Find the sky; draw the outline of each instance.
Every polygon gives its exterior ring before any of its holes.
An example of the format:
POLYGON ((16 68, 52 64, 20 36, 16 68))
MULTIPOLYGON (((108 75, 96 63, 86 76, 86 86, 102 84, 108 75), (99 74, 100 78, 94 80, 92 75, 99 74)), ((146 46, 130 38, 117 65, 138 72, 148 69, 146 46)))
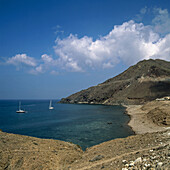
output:
POLYGON ((170 61, 170 1, 168 0, 79 0, 0 0, 0 99, 59 99, 70 95, 76 92, 98 84, 122 72, 130 66, 135 64, 141 60, 148 59, 161 59, 170 61))

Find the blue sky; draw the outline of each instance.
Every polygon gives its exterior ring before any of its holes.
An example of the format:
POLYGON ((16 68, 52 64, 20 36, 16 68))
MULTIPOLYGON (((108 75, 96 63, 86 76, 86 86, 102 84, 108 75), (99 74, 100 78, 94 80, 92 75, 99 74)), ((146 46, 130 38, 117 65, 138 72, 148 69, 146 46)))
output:
POLYGON ((158 58, 170 61, 170 0, 118 0, 42 0, 0 0, 0 95, 0 99, 58 99, 69 95, 80 90, 84 89, 102 82, 111 77, 113 77, 139 61, 145 59, 153 58, 154 59, 158 58))

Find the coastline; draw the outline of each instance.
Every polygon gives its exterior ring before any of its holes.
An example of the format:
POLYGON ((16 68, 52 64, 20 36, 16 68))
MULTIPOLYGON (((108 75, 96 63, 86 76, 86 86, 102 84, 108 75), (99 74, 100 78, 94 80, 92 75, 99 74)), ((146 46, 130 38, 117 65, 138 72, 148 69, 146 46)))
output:
POLYGON ((148 120, 146 116, 147 112, 148 111, 144 111, 141 109, 143 105, 123 105, 126 107, 126 111, 125 113, 130 116, 130 121, 128 123, 129 126, 131 127, 135 134, 142 134, 155 132, 167 130, 165 129, 167 128, 159 126, 155 124, 150 120, 148 120))
POLYGON ((130 115, 130 120, 128 124, 133 130, 137 134, 124 138, 120 138, 111 140, 89 148, 85 151, 82 151, 76 144, 72 144, 68 142, 61 141, 49 139, 42 139, 20 135, 12 134, 5 133, 0 131, 0 169, 47 169, 70 170, 83 169, 81 170, 90 169, 96 170, 101 169, 119 169, 126 168, 123 170, 131 168, 143 169, 160 167, 166 169, 170 168, 168 163, 168 159, 169 155, 168 152, 170 148, 170 128, 163 126, 155 124, 152 120, 148 118, 148 113, 152 113, 154 115, 155 108, 164 109, 166 106, 168 111, 170 105, 170 101, 166 102, 153 102, 148 104, 142 105, 130 105, 126 106, 126 114, 130 115))

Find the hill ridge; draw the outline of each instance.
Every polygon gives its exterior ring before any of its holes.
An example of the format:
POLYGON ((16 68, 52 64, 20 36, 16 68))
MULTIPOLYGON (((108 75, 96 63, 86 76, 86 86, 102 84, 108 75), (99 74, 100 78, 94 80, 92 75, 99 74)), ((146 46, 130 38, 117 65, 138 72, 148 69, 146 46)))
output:
POLYGON ((170 62, 158 59, 154 60, 150 59, 148 60, 143 60, 132 66, 131 66, 126 70, 120 74, 101 83, 95 86, 90 87, 86 89, 76 93, 66 98, 61 99, 60 103, 78 103, 99 104, 106 104, 110 105, 115 104, 141 104, 147 101, 150 101, 162 97, 166 96, 170 96, 170 62))

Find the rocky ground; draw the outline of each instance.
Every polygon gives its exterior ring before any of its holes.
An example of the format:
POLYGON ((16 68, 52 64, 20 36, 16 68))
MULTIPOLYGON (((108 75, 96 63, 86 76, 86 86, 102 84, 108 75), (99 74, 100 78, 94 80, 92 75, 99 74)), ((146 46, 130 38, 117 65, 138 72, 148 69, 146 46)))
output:
POLYGON ((50 169, 65 169, 66 165, 70 164, 76 160, 82 155, 83 151, 76 145, 69 143, 61 141, 48 139, 42 139, 31 137, 0 132, 0 170, 8 169, 9 170, 28 169, 31 170, 37 169, 35 170, 50 169))
POLYGON ((147 169, 166 169, 170 168, 168 161, 170 157, 169 152, 169 140, 170 135, 169 130, 164 132, 150 133, 143 135, 138 135, 132 136, 122 139, 118 139, 107 142, 101 144, 88 149, 82 156, 82 158, 74 162, 69 168, 73 170, 76 169, 84 170, 87 169, 95 170, 104 169, 110 170, 121 169, 142 169, 140 170, 147 169))
POLYGON ((94 170, 104 169, 113 170, 120 169, 124 170, 131 169, 147 169, 166 170, 170 169, 169 158, 170 160, 170 130, 168 122, 170 113, 169 109, 170 105, 170 101, 160 102, 156 102, 149 103, 142 106, 130 106, 126 109, 131 116, 130 124, 138 134, 136 135, 125 138, 117 139, 102 143, 92 147, 83 152, 79 147, 73 144, 61 141, 45 139, 41 139, 19 135, 9 134, 0 131, 0 169, 46 169, 69 170, 77 170, 75 169, 83 170, 87 169, 94 170), (163 117, 157 114, 159 109, 164 116, 163 117), (151 112, 154 118, 150 117, 151 112))

